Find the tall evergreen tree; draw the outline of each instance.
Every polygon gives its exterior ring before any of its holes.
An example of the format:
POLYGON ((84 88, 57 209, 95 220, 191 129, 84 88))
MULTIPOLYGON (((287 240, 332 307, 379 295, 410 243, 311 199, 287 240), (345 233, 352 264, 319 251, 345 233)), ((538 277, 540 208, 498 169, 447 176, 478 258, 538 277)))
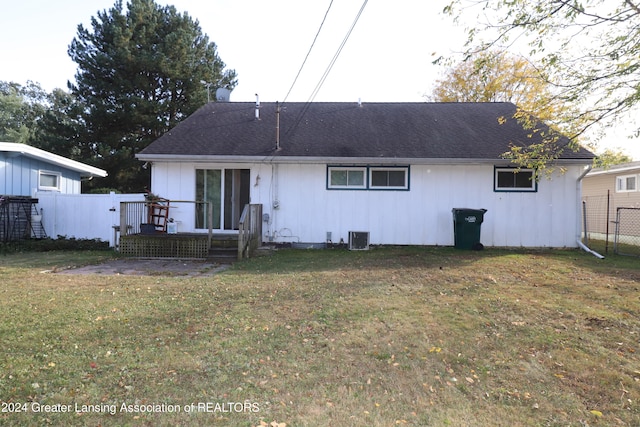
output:
POLYGON ((131 0, 124 11, 122 0, 118 0, 110 10, 100 12, 92 18, 90 31, 79 24, 77 34, 69 48, 69 55, 78 65, 75 84, 69 84, 70 89, 84 107, 83 118, 87 132, 86 138, 98 166, 107 170, 110 176, 95 185, 117 189, 128 192, 138 192, 148 185, 148 173, 133 156, 207 101, 207 92, 202 82, 206 82, 214 89, 220 87, 232 89, 237 83, 235 70, 225 70, 225 65, 218 55, 216 45, 202 32, 198 22, 193 20, 187 13, 179 14, 174 6, 160 6, 152 0, 131 0))

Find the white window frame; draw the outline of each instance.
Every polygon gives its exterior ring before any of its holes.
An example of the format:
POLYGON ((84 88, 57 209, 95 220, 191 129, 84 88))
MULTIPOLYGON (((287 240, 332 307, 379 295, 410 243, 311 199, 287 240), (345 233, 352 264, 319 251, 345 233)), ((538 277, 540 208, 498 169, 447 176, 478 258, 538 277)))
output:
POLYGON ((369 167, 369 188, 372 190, 409 190, 409 166, 390 166, 388 167, 369 167), (404 184, 400 186, 386 185, 373 185, 373 173, 381 171, 385 172, 396 171, 404 171, 404 184))
POLYGON ((38 190, 43 191, 60 191, 61 179, 62 177, 60 172, 49 171, 45 170, 38 170, 38 190), (56 186, 42 185, 42 177, 46 175, 47 176, 54 176, 56 181, 56 186))
POLYGON ((338 189, 361 190, 365 190, 367 187, 367 167, 363 166, 328 166, 327 173, 327 189, 338 189), (332 178, 332 172, 338 172, 340 171, 345 171, 347 174, 347 184, 343 185, 333 184, 331 180, 332 178), (349 172, 362 172, 362 184, 358 185, 349 185, 348 180, 348 176, 349 172))
POLYGON ((509 167, 494 167, 494 192, 537 192, 537 182, 535 178, 535 170, 530 168, 520 168, 520 169, 509 167), (529 187, 503 187, 499 186, 499 181, 498 176, 500 172, 517 173, 521 173, 525 172, 531 174, 530 185, 529 187))
POLYGON ((634 192, 638 191, 638 175, 624 175, 620 176, 616 176, 616 192, 634 192), (628 180, 633 177, 634 188, 630 189, 628 187, 628 180))

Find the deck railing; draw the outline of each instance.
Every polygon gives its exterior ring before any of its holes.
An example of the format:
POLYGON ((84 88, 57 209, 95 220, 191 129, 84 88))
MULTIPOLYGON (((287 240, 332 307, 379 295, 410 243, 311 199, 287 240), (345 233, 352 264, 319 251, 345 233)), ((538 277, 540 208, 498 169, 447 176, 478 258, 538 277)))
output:
MULTIPOLYGON (((137 201, 133 202, 120 202, 120 236, 126 236, 136 234, 141 234, 141 224, 145 224, 150 222, 153 215, 153 203, 146 201, 137 201)), ((213 210, 211 202, 198 201, 170 200, 168 217, 171 217, 171 209, 176 207, 181 204, 193 204, 206 206, 208 229, 208 245, 210 248, 213 232, 213 210)))
POLYGON ((262 234, 262 204, 246 204, 241 215, 239 223, 238 248, 238 259, 248 258, 257 248, 261 244, 262 234))

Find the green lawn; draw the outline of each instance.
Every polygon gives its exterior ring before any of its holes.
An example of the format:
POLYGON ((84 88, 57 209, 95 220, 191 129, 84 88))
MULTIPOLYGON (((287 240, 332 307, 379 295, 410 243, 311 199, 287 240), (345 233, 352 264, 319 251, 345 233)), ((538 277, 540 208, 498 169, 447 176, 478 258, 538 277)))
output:
POLYGON ((611 256, 601 260, 579 251, 511 251, 490 249, 480 252, 457 251, 450 248, 379 248, 364 252, 337 250, 281 250, 269 256, 249 259, 216 276, 205 278, 64 275, 44 271, 105 258, 105 253, 0 254, 0 402, 0 426, 60 425, 83 426, 399 426, 640 426, 640 261, 636 258, 611 256))

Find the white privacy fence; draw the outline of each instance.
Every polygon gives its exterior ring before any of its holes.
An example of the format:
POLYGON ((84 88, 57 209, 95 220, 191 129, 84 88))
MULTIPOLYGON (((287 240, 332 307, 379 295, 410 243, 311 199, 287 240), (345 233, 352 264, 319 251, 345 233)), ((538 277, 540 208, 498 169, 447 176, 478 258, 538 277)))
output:
POLYGON ((145 194, 62 194, 54 192, 37 192, 35 196, 38 200, 36 207, 38 211, 42 213, 42 223, 46 233, 50 237, 64 236, 68 238, 87 239, 100 239, 104 241, 108 241, 111 247, 115 247, 117 243, 116 227, 120 224, 120 202, 145 201, 145 194))

